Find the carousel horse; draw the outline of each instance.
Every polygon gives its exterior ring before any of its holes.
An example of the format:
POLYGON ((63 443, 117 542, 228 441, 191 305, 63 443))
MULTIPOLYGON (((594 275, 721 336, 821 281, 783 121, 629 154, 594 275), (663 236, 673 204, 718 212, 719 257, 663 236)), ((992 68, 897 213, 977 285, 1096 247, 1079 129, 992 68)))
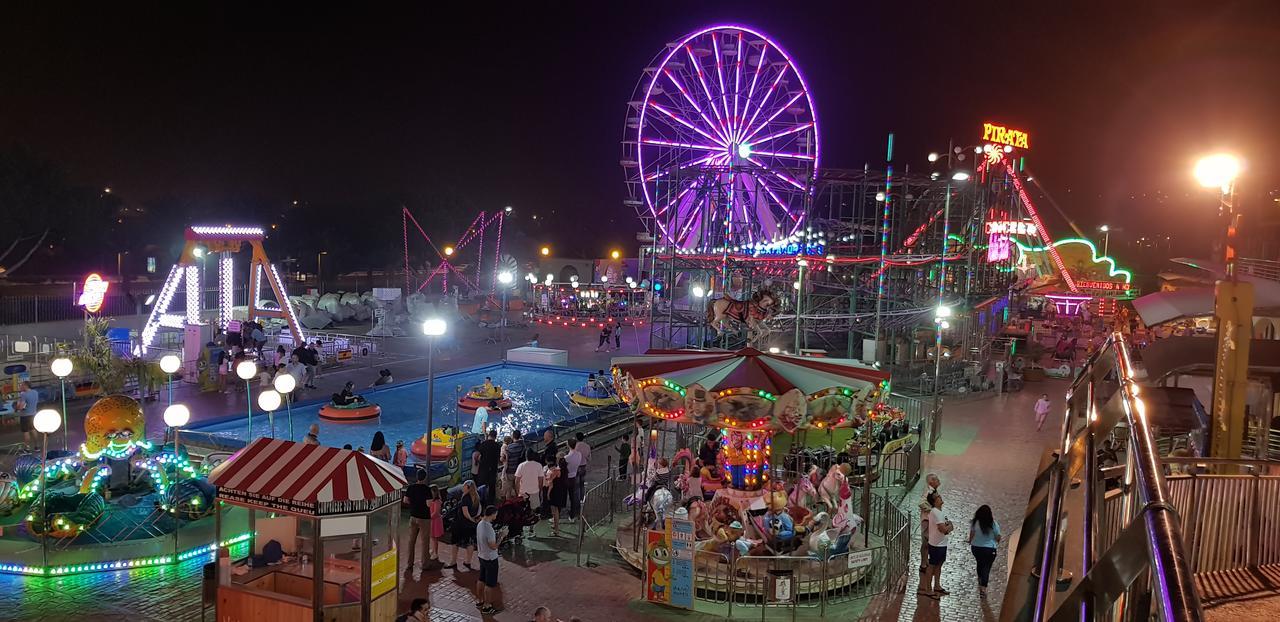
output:
POLYGON ((748 330, 748 344, 754 344, 762 340, 770 332, 767 323, 776 311, 776 296, 770 289, 759 289, 747 300, 738 300, 725 296, 712 302, 708 307, 706 320, 716 333, 724 332, 727 322, 731 321, 736 325, 745 325, 748 330))
POLYGON ((840 504, 841 500, 852 496, 849 488, 846 475, 839 465, 833 464, 830 468, 818 487, 818 499, 827 506, 829 512, 833 512, 840 504))
POLYGON ((647 508, 654 516, 650 529, 661 529, 665 523, 665 518, 673 505, 674 497, 670 491, 661 485, 653 489, 647 508))
POLYGON ((799 507, 811 510, 819 501, 815 479, 820 470, 815 466, 811 466, 809 472, 808 476, 800 478, 794 486, 789 497, 789 503, 794 507, 799 507))

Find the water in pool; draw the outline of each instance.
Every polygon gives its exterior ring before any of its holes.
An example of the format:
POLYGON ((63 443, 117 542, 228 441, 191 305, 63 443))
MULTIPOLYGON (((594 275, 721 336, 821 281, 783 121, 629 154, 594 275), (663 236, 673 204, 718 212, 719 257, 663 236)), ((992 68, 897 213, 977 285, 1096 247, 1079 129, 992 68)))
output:
MULTIPOLYGON (((482 384, 486 376, 492 377, 494 383, 503 387, 506 396, 512 400, 513 408, 505 413, 490 413, 490 425, 497 424, 500 435, 518 427, 524 434, 538 433, 563 417, 563 409, 546 408, 547 412, 541 412, 540 396, 555 389, 579 390, 586 382, 587 371, 507 364, 436 376, 434 426, 457 425, 466 430, 470 429, 474 416, 457 409, 457 387, 461 386, 463 394, 471 387, 482 384), (558 409, 560 415, 550 415, 558 409)), ((350 423, 337 423, 318 418, 319 407, 327 400, 305 402, 292 408, 293 440, 301 440, 312 423, 319 423, 321 444, 340 447, 346 444, 368 448, 375 432, 381 430, 392 449, 398 440, 403 440, 407 447, 426 430, 427 383, 423 380, 382 388, 357 391, 368 400, 379 405, 382 410, 380 418, 350 423)), ((214 433, 244 440, 248 431, 246 418, 242 418, 204 426, 192 426, 193 430, 214 433)), ((253 420, 253 437, 270 436, 270 429, 266 415, 256 408, 253 420)), ((289 437, 288 416, 282 408, 275 415, 275 435, 281 439, 289 437)))

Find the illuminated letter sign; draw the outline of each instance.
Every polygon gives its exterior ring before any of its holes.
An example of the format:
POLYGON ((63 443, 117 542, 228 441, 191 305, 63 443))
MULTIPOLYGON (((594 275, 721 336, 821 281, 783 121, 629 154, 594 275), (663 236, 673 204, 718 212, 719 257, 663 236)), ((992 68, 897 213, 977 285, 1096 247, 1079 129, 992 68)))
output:
POLYGON ((77 304, 85 308, 87 312, 96 313, 101 309, 109 286, 109 282, 105 281, 97 274, 93 273, 88 276, 84 282, 81 295, 79 297, 77 304))
POLYGON ((1026 132, 1020 131, 989 123, 984 123, 983 130, 983 140, 988 142, 1011 146, 1015 148, 1029 149, 1029 136, 1026 132))
POLYGON ((1026 221, 990 221, 986 223, 986 232, 990 235, 997 235, 1001 234, 1012 235, 1035 235, 1036 231, 1034 223, 1026 221))

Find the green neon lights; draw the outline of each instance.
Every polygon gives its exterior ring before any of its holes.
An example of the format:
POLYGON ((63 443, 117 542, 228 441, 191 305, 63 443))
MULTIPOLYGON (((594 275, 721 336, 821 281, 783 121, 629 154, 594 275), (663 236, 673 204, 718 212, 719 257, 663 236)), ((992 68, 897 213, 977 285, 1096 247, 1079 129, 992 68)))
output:
MULTIPOLYGON (((1121 276, 1126 284, 1131 283, 1132 273, 1128 270, 1119 268, 1115 260, 1109 256, 1100 256, 1095 244, 1089 240, 1081 238, 1065 238, 1054 242, 1050 247, 1055 248, 1068 243, 1083 243, 1091 249, 1091 262, 1096 263, 1106 262, 1110 264, 1108 271, 1110 277, 1121 276)), ((1043 252, 1048 250, 1050 246, 1029 247, 1017 240, 1013 240, 1021 252, 1043 252)))
MULTIPOLYGON (((125 559, 115 561, 65 565, 56 565, 47 567, 0 563, 0 572, 33 576, 61 576, 80 573, 119 570, 126 570, 171 564, 188 560, 199 556, 214 553, 215 545, 211 543, 185 551, 175 555, 164 555, 148 557, 125 559)), ((225 548, 249 540, 250 533, 243 533, 218 543, 218 548, 225 548)))

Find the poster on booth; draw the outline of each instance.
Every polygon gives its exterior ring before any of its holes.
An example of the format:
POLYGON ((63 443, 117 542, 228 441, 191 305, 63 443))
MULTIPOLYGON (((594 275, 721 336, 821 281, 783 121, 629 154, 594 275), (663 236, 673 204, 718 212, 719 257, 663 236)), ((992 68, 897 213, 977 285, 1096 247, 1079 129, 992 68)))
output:
POLYGON ((646 539, 645 572, 645 597, 647 601, 689 609, 693 609, 693 573, 694 531, 691 521, 668 519, 663 530, 648 530, 646 539))
POLYGON ((377 556, 372 560, 371 573, 372 579, 370 584, 371 598, 376 598, 381 595, 396 588, 397 558, 396 548, 391 548, 386 552, 377 556))

